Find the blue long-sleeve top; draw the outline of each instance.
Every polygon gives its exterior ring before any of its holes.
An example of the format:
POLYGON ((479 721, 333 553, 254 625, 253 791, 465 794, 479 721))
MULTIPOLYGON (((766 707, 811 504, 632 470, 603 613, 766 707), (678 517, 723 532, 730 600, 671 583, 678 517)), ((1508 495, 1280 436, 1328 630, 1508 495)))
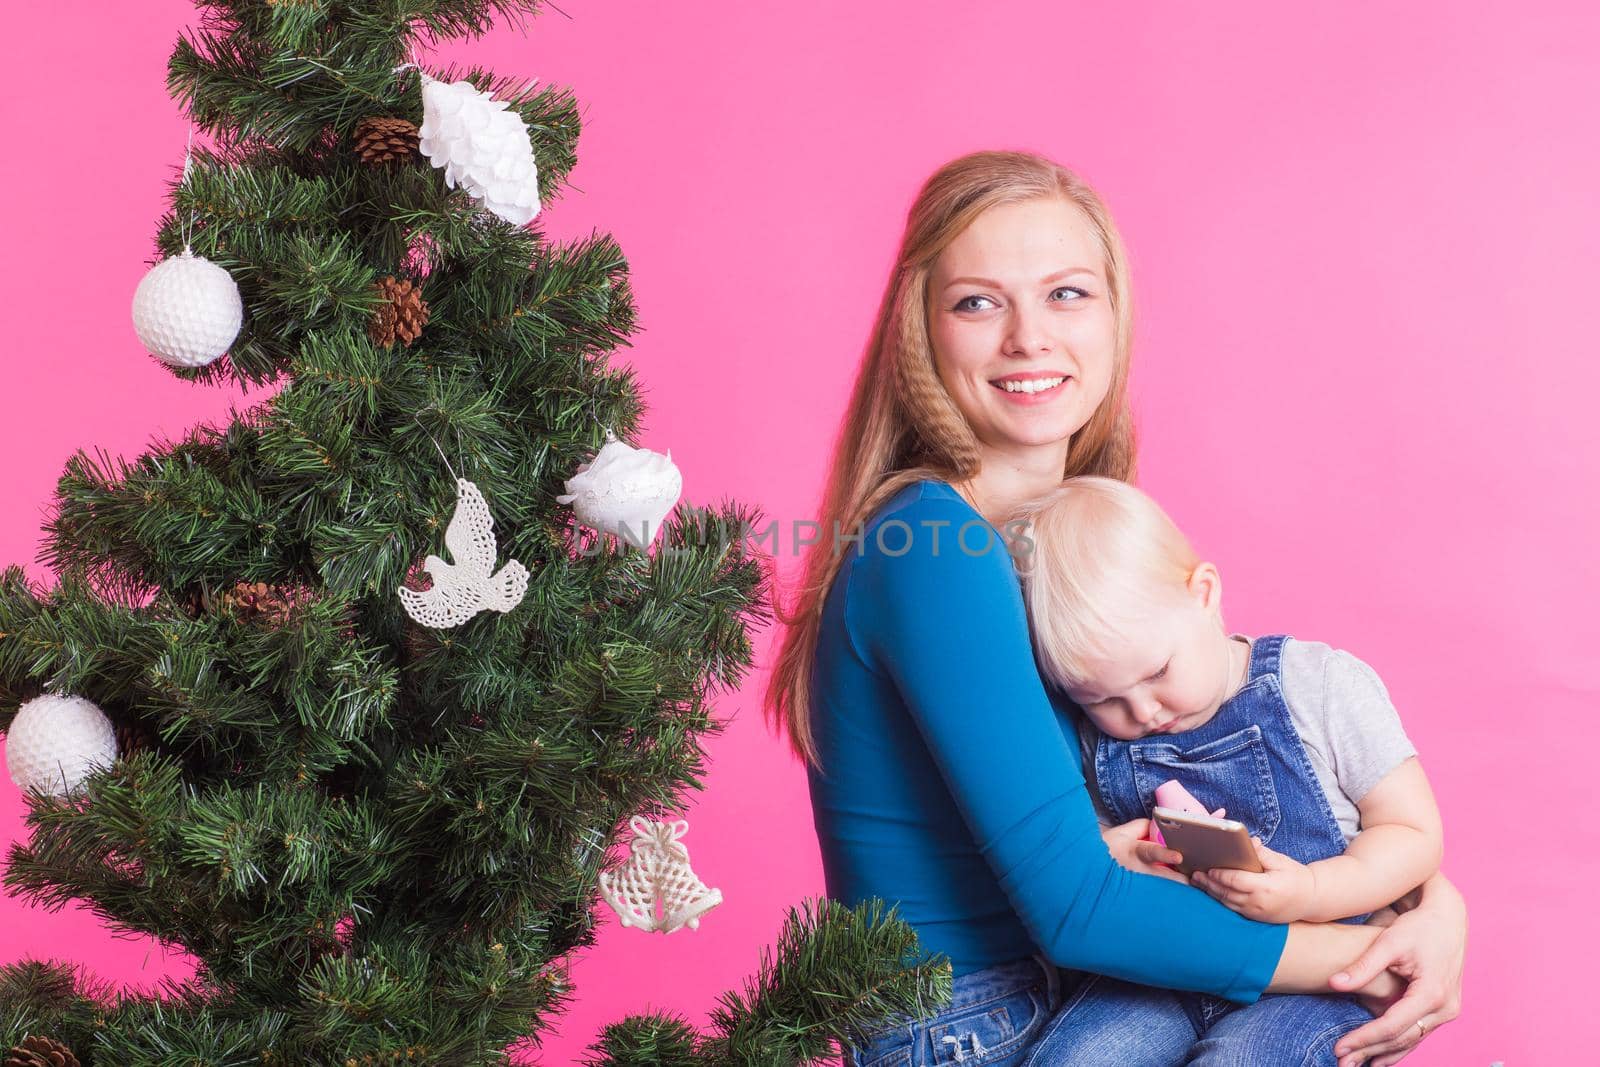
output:
POLYGON ((1288 927, 1246 920, 1195 888, 1119 867, 1103 842, 1084 779, 1073 719, 1082 711, 1041 679, 1030 636, 1020 582, 1000 532, 944 481, 922 479, 898 491, 865 523, 859 543, 839 540, 843 561, 824 601, 812 686, 812 729, 822 767, 809 770, 809 785, 829 896, 851 905, 873 896, 897 904, 926 953, 947 953, 956 976, 1040 952, 1059 967, 1095 972, 1150 985, 1209 992, 1246 1004, 1257 999, 1273 975, 1288 927))

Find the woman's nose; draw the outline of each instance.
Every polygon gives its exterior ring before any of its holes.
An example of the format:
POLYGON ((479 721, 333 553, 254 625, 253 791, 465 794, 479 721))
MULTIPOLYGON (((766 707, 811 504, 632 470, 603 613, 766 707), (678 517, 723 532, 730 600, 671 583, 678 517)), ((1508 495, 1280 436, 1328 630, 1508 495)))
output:
POLYGON ((1049 354, 1051 350, 1051 341, 1047 330, 1046 309, 1016 305, 1013 310, 1006 340, 1008 353, 1015 355, 1026 355, 1049 354))

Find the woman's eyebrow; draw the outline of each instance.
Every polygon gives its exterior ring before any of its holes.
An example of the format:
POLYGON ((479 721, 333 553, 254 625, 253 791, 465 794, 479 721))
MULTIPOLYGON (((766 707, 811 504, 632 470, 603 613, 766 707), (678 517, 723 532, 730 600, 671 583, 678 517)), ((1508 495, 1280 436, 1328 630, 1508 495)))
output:
MULTIPOLYGON (((1039 281, 1041 285, 1078 273, 1097 274, 1093 269, 1085 267, 1071 267, 1056 272, 1047 276, 1039 281)), ((953 279, 943 287, 948 288, 957 284, 968 283, 988 286, 1001 289, 1001 283, 991 279, 969 276, 953 279)))

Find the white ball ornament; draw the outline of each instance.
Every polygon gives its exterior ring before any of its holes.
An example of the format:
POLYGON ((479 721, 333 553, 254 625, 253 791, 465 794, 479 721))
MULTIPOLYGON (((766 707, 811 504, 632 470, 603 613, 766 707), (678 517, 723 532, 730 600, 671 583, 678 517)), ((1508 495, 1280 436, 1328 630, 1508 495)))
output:
POLYGON ((116 734, 110 721, 95 704, 81 697, 46 693, 22 704, 6 735, 6 758, 9 775, 20 789, 36 789, 58 797, 74 792, 94 769, 110 766, 117 756, 116 734))
POLYGON ((132 309, 134 327, 142 344, 160 360, 174 367, 202 367, 226 353, 239 333, 243 316, 243 304, 237 285, 225 269, 186 248, 181 255, 167 258, 147 272, 135 290, 132 309))
POLYGON ((442 169, 448 186, 465 188, 491 212, 516 226, 525 225, 539 213, 537 169, 527 126, 518 113, 509 109, 509 104, 477 89, 469 81, 441 82, 422 74, 423 121, 419 129, 419 150, 434 166, 442 169))
POLYGON ((608 433, 609 439, 592 460, 579 466, 575 474, 564 483, 568 493, 556 496, 557 502, 571 505, 579 522, 601 533, 612 533, 642 548, 654 541, 668 512, 675 506, 682 492, 682 474, 671 459, 670 450, 664 455, 645 449, 635 449, 608 433))

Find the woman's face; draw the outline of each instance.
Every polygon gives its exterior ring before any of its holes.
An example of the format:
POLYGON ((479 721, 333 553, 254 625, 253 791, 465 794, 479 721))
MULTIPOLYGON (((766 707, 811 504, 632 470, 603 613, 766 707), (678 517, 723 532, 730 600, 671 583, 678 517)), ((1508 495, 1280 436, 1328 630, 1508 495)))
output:
POLYGON ((982 444, 1001 453, 1065 442, 1086 423, 1109 391, 1115 350, 1115 316, 1109 297, 1102 258, 1090 221, 1075 204, 1054 198, 994 206, 983 213, 938 256, 929 277, 928 324, 936 367, 943 384, 982 444))

